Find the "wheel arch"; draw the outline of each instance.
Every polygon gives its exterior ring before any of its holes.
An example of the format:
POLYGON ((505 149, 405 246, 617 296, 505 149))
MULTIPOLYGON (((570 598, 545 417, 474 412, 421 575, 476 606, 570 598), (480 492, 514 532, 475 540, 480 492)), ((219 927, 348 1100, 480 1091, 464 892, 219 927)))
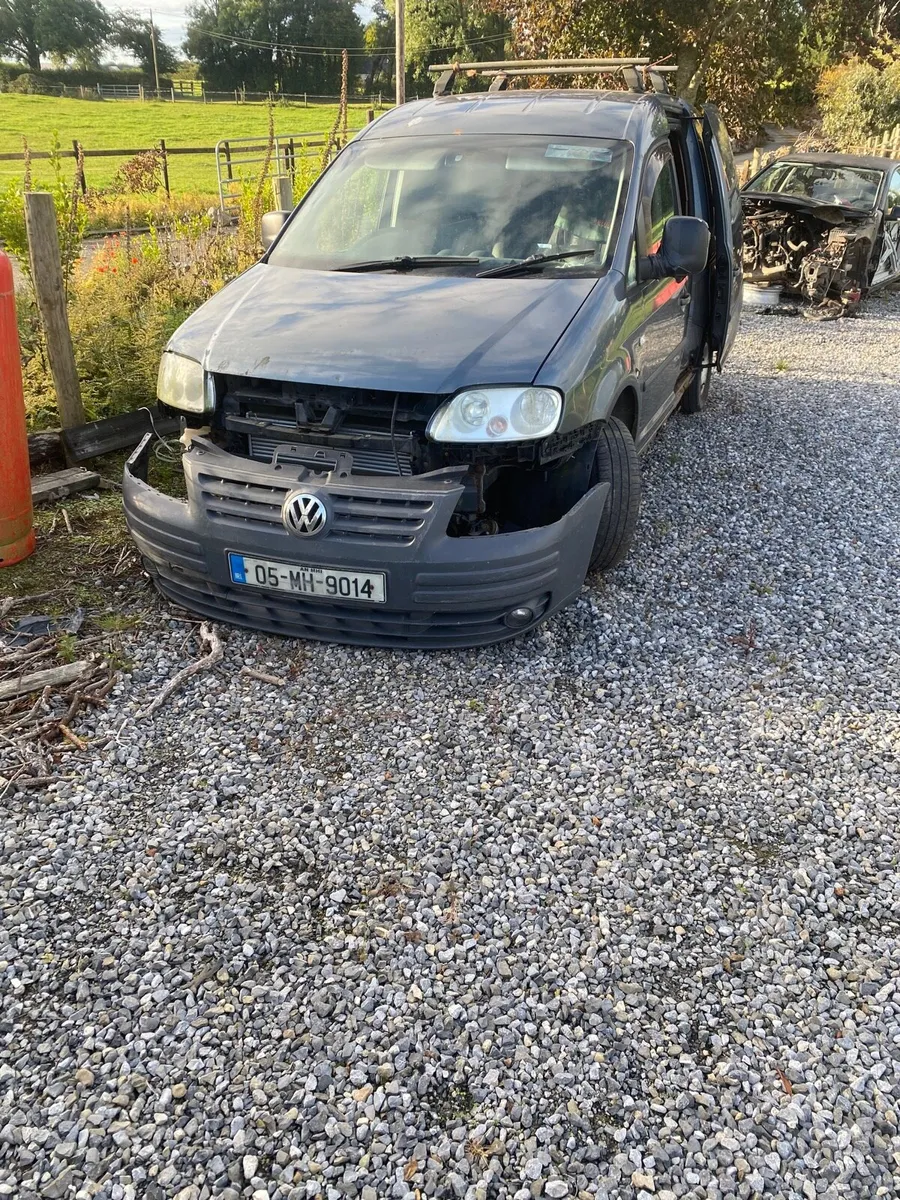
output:
POLYGON ((607 416, 619 418, 626 426, 631 434, 632 438, 637 439, 639 419, 639 402, 637 393, 635 388, 629 384, 624 387, 618 394, 607 416))

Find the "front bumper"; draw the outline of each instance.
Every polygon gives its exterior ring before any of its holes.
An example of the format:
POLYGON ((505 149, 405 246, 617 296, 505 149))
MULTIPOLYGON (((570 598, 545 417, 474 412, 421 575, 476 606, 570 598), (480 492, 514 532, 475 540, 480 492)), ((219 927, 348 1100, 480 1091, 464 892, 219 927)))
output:
POLYGON ((198 437, 183 456, 188 501, 167 497, 146 482, 152 438, 148 435, 125 465, 124 502, 127 525, 159 590, 175 603, 212 618, 271 633, 359 645, 427 648, 476 646, 511 638, 536 625, 577 596, 584 579, 609 484, 596 485, 557 523, 520 532, 474 537, 449 537, 445 531, 464 489, 456 468, 413 477, 320 476, 296 465, 265 465, 229 453, 198 437), (291 564, 386 574, 386 602, 334 601, 232 583, 227 558, 229 551, 291 564), (318 537, 298 538, 287 531, 280 515, 287 494, 301 486, 321 497, 329 512, 328 528, 318 537), (514 608, 530 608, 535 618, 519 628, 506 623, 514 608))

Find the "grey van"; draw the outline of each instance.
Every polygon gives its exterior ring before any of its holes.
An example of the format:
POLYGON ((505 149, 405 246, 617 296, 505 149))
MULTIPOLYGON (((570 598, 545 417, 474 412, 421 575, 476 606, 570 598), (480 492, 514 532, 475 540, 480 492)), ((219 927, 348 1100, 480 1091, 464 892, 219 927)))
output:
POLYGON ((186 502, 148 484, 149 438, 128 461, 123 485, 127 522, 153 580, 167 598, 205 616, 272 633, 366 645, 433 647, 471 646, 498 641, 531 629, 577 596, 588 572, 618 565, 633 539, 642 494, 638 456, 674 409, 698 412, 735 336, 741 301, 741 206, 729 139, 714 108, 696 109, 633 72, 631 91, 509 89, 434 97, 387 111, 348 144, 292 213, 266 214, 263 259, 202 306, 175 333, 162 356, 159 404, 184 419, 186 502))

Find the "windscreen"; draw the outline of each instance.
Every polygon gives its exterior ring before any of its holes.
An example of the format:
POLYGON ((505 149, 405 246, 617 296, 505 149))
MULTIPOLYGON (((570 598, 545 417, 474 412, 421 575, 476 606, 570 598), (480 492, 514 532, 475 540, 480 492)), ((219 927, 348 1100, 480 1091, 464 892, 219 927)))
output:
POLYGON ((875 206, 883 175, 880 171, 835 164, 781 161, 767 168, 748 186, 748 191, 787 195, 819 202, 869 210, 875 206))
POLYGON ((405 256, 467 257, 479 260, 477 265, 459 265, 446 268, 462 275, 530 257, 586 248, 594 254, 547 264, 546 271, 599 273, 608 266, 627 189, 631 158, 628 143, 597 139, 530 136, 482 135, 363 140, 350 144, 307 197, 268 259, 277 265, 329 270, 354 263, 405 256))

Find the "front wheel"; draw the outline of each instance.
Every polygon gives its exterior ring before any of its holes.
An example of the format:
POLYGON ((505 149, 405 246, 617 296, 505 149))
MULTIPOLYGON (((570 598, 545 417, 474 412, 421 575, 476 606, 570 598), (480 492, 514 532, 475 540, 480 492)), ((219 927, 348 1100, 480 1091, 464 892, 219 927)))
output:
POLYGON ((707 405, 712 380, 713 368, 711 363, 712 353, 711 347, 707 344, 702 347, 700 364, 694 373, 689 384, 682 397, 680 406, 682 412, 693 415, 705 409, 707 405))
POLYGON ((641 478, 639 460, 633 439, 626 425, 614 416, 604 424, 596 445, 591 485, 607 481, 611 486, 600 521, 590 562, 590 570, 608 570, 618 565, 626 556, 633 540, 640 510, 641 494, 641 478))

